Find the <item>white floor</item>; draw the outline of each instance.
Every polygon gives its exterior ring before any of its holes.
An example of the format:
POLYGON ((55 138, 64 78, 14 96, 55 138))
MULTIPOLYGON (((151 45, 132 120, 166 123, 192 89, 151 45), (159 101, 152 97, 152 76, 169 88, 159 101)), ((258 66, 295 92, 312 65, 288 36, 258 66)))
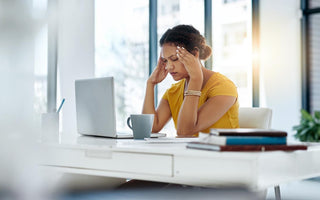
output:
MULTIPOLYGON (((60 195, 52 199, 59 200, 106 200, 110 199, 115 200, 151 200, 149 199, 158 200, 192 200, 196 199, 207 200, 229 200, 233 199, 240 200, 258 200, 257 195, 241 188, 237 189, 215 189, 191 187, 180 187, 166 189, 168 188, 150 189, 118 190, 107 190, 105 189, 77 191, 60 195)), ((320 200, 320 177, 315 179, 293 182, 286 184, 280 184, 281 198, 283 200, 320 200)), ((17 199, 9 193, 0 193, 0 199, 11 200, 17 199)), ((267 193, 266 200, 275 200, 274 188, 270 188, 267 193)))
MULTIPOLYGON (((320 178, 316 178, 316 179, 307 180, 303 181, 289 183, 280 185, 281 197, 282 200, 320 200, 320 178)), ((267 195, 267 200, 274 200, 275 196, 274 189, 269 189, 267 195)))
MULTIPOLYGON (((82 192, 63 196, 60 198, 56 198, 59 200, 104 200, 108 199, 117 200, 151 200, 149 199, 158 200, 192 200, 196 199, 207 200, 229 200, 233 199, 240 200, 258 200, 257 196, 245 190, 238 190, 208 189, 190 187, 190 189, 186 188, 163 190, 132 190, 110 191, 101 190, 99 191, 94 191, 82 192)), ((320 200, 320 178, 314 180, 309 180, 289 183, 280 185, 281 195, 281 200, 320 200)), ((267 195, 266 200, 274 200, 275 198, 274 189, 269 189, 267 195)))

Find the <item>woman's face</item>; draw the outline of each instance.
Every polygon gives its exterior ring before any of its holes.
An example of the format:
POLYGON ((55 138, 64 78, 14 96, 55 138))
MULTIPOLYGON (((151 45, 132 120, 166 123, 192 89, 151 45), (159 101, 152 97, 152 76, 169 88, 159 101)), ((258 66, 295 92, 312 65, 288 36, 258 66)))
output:
POLYGON ((176 49, 177 51, 177 47, 173 44, 171 43, 167 43, 163 45, 161 49, 161 57, 163 62, 165 62, 166 66, 166 68, 173 78, 176 81, 180 80, 184 78, 189 78, 188 72, 186 70, 184 66, 178 59, 176 49))

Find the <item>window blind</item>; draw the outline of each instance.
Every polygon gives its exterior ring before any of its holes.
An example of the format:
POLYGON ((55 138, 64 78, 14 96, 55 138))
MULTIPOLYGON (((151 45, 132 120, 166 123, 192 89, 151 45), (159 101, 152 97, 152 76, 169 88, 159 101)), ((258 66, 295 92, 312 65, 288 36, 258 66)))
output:
POLYGON ((308 44, 309 52, 308 58, 309 62, 309 71, 310 83, 309 81, 310 87, 310 111, 313 112, 316 110, 320 111, 320 13, 318 14, 314 14, 309 16, 309 46, 308 44))

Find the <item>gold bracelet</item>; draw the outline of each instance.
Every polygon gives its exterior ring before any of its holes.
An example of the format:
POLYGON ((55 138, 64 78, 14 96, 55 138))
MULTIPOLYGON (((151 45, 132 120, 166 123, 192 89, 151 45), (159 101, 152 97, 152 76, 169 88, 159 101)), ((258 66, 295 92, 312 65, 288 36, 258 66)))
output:
POLYGON ((200 98, 201 95, 201 91, 192 90, 188 90, 183 94, 186 96, 199 96, 200 98))

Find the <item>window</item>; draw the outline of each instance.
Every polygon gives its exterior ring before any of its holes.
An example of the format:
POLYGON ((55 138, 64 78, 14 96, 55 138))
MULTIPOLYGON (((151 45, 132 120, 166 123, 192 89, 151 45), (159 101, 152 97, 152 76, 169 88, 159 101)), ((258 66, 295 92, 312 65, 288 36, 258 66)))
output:
POLYGON ((307 0, 308 2, 308 8, 312 9, 313 8, 319 8, 320 6, 320 1, 318 0, 307 0))
POLYGON ((101 0, 95 0, 95 77, 113 76, 115 81, 115 92, 117 123, 117 129, 120 131, 128 131, 126 120, 129 114, 136 113, 141 113, 144 96, 144 92, 145 84, 149 74, 148 70, 149 46, 148 30, 149 24, 149 0, 120 0, 112 2, 112 5, 109 1, 101 0))
POLYGON ((35 94, 34 101, 34 109, 35 113, 43 113, 47 111, 47 66, 48 58, 47 60, 48 50, 48 29, 47 24, 45 18, 47 7, 47 0, 33 0, 33 17, 37 19, 41 19, 42 23, 41 22, 36 30, 35 36, 34 67, 34 96, 35 94))
POLYGON ((315 111, 320 110, 320 83, 319 79, 320 73, 320 65, 319 52, 320 48, 319 44, 320 26, 319 19, 320 21, 320 2, 315 0, 305 0, 301 2, 303 14, 302 25, 302 63, 302 73, 302 108, 307 110, 312 113, 315 111))
POLYGON ((47 108, 47 41, 47 27, 48 26, 44 25, 42 27, 36 35, 35 42, 35 69, 34 74, 35 72, 34 91, 35 89, 34 108, 36 113, 42 113, 46 112, 47 108))
MULTIPOLYGON (((111 3, 104 0, 95 0, 95 74, 97 77, 106 76, 115 76, 115 82, 118 129, 127 129, 126 119, 130 113, 140 113, 141 111, 145 89, 145 84, 150 72, 149 71, 149 0, 121 0, 111 3)), ((252 106, 252 77, 251 48, 252 44, 251 29, 251 0, 233 0, 231 1, 219 0, 212 1, 213 45, 213 70, 222 73, 234 81, 238 88, 240 105, 243 106, 252 106)), ((204 35, 204 0, 157 0, 157 46, 160 38, 167 29, 179 24, 188 24, 192 25, 196 28, 204 35)), ((166 79, 157 87, 157 98, 159 103, 165 91, 175 82, 169 74, 166 79)), ((172 121, 166 126, 164 131, 172 135, 176 134, 172 121)), ((158 45, 158 57, 161 48, 158 45)))
POLYGON ((319 59, 320 45, 319 37, 320 35, 320 14, 317 14, 310 16, 309 27, 309 44, 308 42, 309 50, 309 57, 308 55, 309 62, 309 66, 310 72, 309 70, 310 86, 310 111, 314 112, 312 111, 320 110, 320 78, 319 80, 320 74, 320 57, 319 59))
POLYGON ((222 73, 232 80, 238 87, 239 100, 240 106, 252 106, 252 74, 251 51, 252 41, 251 34, 251 1, 247 0, 235 1, 229 1, 215 0, 212 5, 212 14, 213 52, 213 70, 222 73))

